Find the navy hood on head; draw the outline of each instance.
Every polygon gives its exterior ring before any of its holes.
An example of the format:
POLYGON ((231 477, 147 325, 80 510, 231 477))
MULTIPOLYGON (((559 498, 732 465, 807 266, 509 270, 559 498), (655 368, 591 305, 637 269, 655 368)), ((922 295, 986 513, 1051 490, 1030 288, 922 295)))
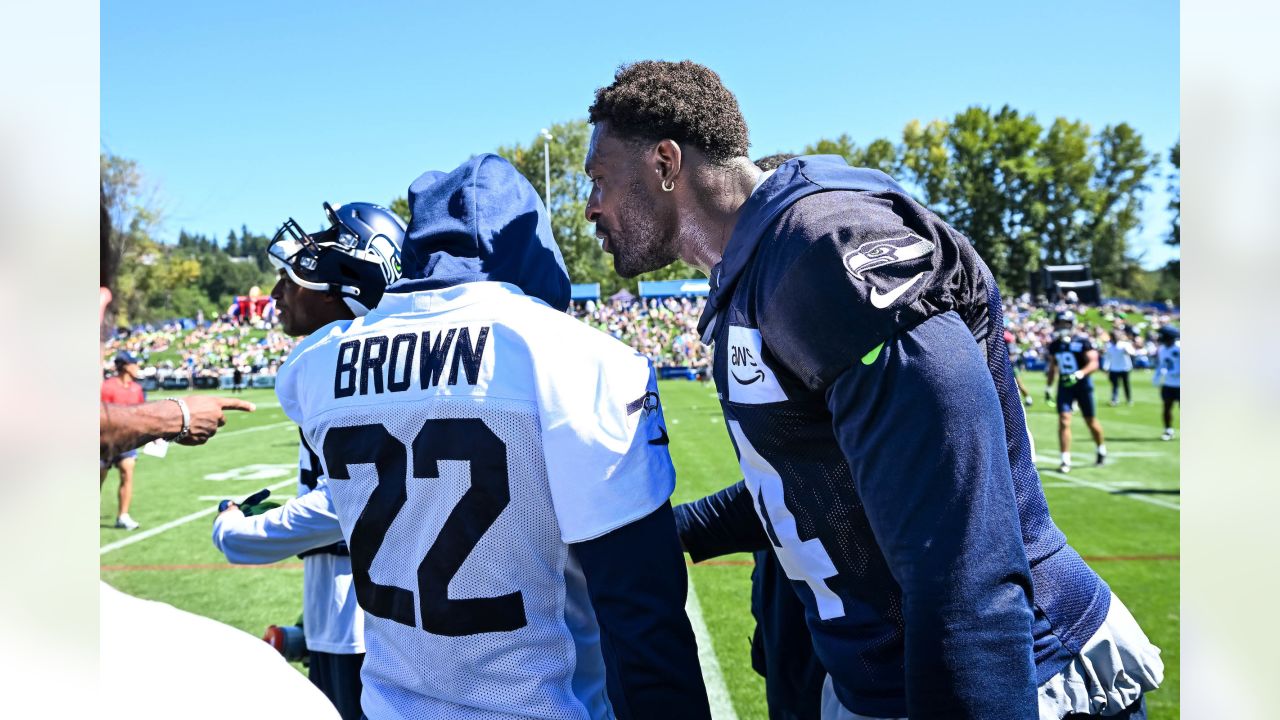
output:
POLYGON ((518 286, 528 296, 539 298, 557 310, 564 311, 570 302, 570 283, 562 256, 553 238, 548 213, 533 186, 506 160, 494 154, 483 154, 470 159, 451 172, 427 171, 409 186, 408 200, 412 215, 402 249, 402 279, 387 288, 388 293, 405 293, 443 288, 476 281, 498 281, 518 286))

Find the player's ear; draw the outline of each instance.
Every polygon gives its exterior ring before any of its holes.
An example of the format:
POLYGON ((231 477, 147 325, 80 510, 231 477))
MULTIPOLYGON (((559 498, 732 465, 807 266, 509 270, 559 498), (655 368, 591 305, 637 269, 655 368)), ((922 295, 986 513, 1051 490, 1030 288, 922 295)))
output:
POLYGON ((670 192, 674 187, 681 172, 684 158, 682 149, 678 143, 669 139, 663 139, 654 146, 651 154, 654 167, 660 184, 663 190, 670 192))

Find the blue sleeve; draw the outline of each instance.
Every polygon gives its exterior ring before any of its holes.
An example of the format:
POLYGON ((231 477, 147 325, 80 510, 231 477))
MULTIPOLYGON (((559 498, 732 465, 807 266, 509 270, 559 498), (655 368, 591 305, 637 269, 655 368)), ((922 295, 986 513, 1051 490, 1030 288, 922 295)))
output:
POLYGON ((752 497, 743 480, 735 484, 694 502, 682 504, 675 508, 675 520, 681 543, 694 563, 731 553, 761 551, 769 548, 769 541, 752 503, 752 497))
POLYGON ((609 700, 619 720, 659 718, 666 720, 708 720, 711 714, 698 660, 696 640, 684 608, 687 591, 687 577, 670 504, 666 503, 649 515, 598 538, 570 545, 586 577, 588 592, 600 627, 601 645, 606 666, 609 700))
POLYGON ((905 629, 905 672, 909 716, 914 720, 929 718, 1036 718, 1036 688, 1032 649, 1031 582, 1006 450, 1003 421, 991 376, 969 329, 956 314, 946 312, 888 340, 875 360, 859 362, 838 377, 825 393, 839 444, 848 462, 871 528, 902 594, 905 629))

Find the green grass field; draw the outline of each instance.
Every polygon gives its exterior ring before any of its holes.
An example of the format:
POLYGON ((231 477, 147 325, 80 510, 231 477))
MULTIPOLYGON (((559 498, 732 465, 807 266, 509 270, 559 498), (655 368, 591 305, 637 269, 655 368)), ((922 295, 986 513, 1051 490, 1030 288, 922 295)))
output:
MULTIPOLYGON (((214 505, 223 497, 238 498, 269 485, 285 498, 294 492, 297 454, 297 432, 284 416, 271 391, 257 390, 243 395, 259 404, 257 413, 235 416, 207 446, 196 449, 172 446, 166 459, 139 456, 132 515, 143 527, 133 532, 114 529, 116 476, 108 478, 100 506, 102 578, 119 589, 142 597, 161 600, 260 635, 267 625, 293 623, 300 614, 301 561, 256 568, 229 566, 209 541, 214 505)), ((1026 377, 1037 403, 1028 411, 1047 495, 1055 518, 1075 547, 1123 599, 1154 642, 1162 648, 1167 672, 1163 688, 1149 697, 1150 718, 1161 720, 1179 717, 1179 442, 1160 442, 1159 398, 1145 372, 1134 373, 1135 407, 1108 408, 1109 387, 1104 380, 1098 384, 1099 411, 1112 461, 1102 468, 1092 467, 1093 445, 1081 420, 1074 419, 1076 466, 1068 477, 1057 473, 1056 413, 1043 402, 1043 375, 1026 377)), ((754 625, 749 611, 750 557, 745 555, 691 567, 690 574, 734 710, 741 719, 767 719, 762 680, 749 667, 749 640, 754 625)), ((712 387, 693 382, 670 381, 661 386, 678 478, 675 501, 688 501, 717 490, 741 477, 712 387)))

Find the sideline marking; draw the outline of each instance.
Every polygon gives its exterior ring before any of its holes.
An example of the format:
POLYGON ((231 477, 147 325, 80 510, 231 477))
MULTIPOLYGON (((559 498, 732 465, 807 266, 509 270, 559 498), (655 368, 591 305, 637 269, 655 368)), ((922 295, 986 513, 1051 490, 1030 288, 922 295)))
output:
POLYGON ((737 716, 732 704, 707 626, 704 620, 694 583, 690 577, 685 608, 695 635, 698 648, 698 655, 710 706, 712 718, 716 720, 737 720, 737 716))
POLYGON ((1071 477, 1065 474, 1050 470, 1039 470, 1039 474, 1051 476, 1080 487, 1089 488, 1105 492, 1114 496, 1122 496, 1133 500, 1147 503, 1175 511, 1180 513, 1180 505, 1156 497, 1135 493, 1122 492, 1127 488, 1119 488, 1103 482, 1090 482, 1071 477))
MULTIPOLYGON (((119 540, 100 547, 100 556, 121 548, 147 539, 200 518, 216 513, 218 507, 212 506, 152 528, 131 534, 119 540)), ((276 490, 297 482, 296 478, 292 478, 267 487, 272 490, 276 490)))

